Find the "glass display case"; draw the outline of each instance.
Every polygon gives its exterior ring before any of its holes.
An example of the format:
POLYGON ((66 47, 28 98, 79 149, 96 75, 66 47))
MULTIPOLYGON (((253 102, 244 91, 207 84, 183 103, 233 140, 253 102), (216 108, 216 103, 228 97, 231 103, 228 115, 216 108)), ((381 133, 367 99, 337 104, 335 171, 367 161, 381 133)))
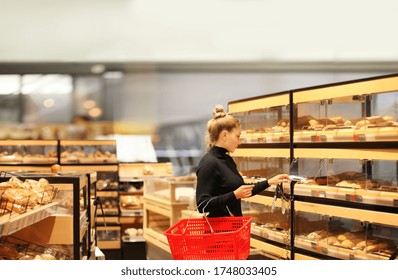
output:
POLYGON ((58 142, 54 140, 0 140, 0 164, 3 165, 28 164, 46 164, 46 165, 58 163, 58 151, 57 153, 58 142))
POLYGON ((89 232, 90 219, 89 210, 90 200, 88 186, 88 178, 86 173, 70 172, 61 172, 56 174, 50 173, 28 172, 8 172, 6 176, 1 178, 3 182, 14 177, 21 181, 40 180, 45 180, 57 189, 57 193, 50 205, 54 204, 57 207, 49 214, 45 211, 41 211, 37 209, 24 213, 23 216, 15 217, 15 220, 10 219, 7 228, 7 235, 12 235, 17 238, 38 244, 55 246, 64 245, 68 245, 70 249, 72 259, 82 259, 89 258, 91 250, 89 240, 89 232))
POLYGON ((344 157, 339 159, 339 153, 343 152, 335 149, 328 149, 328 155, 311 151, 311 158, 306 158, 310 151, 297 149, 295 153, 298 157, 298 174, 306 179, 295 184, 295 194, 299 195, 338 200, 367 204, 382 205, 392 207, 398 207, 398 160, 392 159, 391 156, 397 157, 386 151, 378 151, 377 158, 373 158, 372 153, 356 152, 352 149, 351 153, 356 158, 347 158, 346 154, 340 154, 344 157), (322 158, 314 158, 315 154, 322 158))
POLYGON ((116 140, 60 140, 60 164, 89 164, 112 163, 117 163, 116 140))
POLYGON ((241 135, 241 143, 282 143, 290 141, 290 118, 289 97, 289 93, 281 93, 276 95, 242 100, 230 102, 228 105, 228 111, 240 120, 242 130, 241 135))
POLYGON ((239 171, 244 178, 245 182, 249 183, 254 180, 254 181, 259 180, 270 178, 278 174, 285 173, 289 173, 291 165, 289 155, 289 149, 265 149, 257 150, 255 155, 251 155, 247 149, 242 148, 237 150, 233 153, 233 157, 239 171))
POLYGON ((339 142, 398 141, 398 87, 397 89, 398 79, 397 75, 378 78, 323 86, 295 91, 293 95, 294 109, 294 134, 295 142, 339 142))
POLYGON ((297 211, 296 216, 297 225, 296 232, 295 243, 298 253, 308 251, 323 258, 338 259, 373 259, 388 260, 394 252, 398 244, 398 230, 396 225, 387 225, 380 222, 368 222, 344 216, 342 217, 331 215, 334 212, 330 211, 330 215, 297 211))
POLYGON ((195 196, 196 180, 196 176, 173 176, 175 177, 161 178, 153 178, 149 180, 146 180, 144 191, 144 196, 147 198, 151 198, 157 200, 161 200, 168 203, 172 204, 179 203, 187 203, 195 196))
POLYGON ((97 226, 97 244, 99 248, 107 250, 108 249, 120 249, 121 247, 121 230, 120 225, 116 225, 112 224, 113 225, 106 225, 97 226))
POLYGON ((251 197, 242 201, 242 207, 243 215, 253 217, 251 228, 251 234, 252 240, 250 246, 259 250, 259 254, 266 256, 273 259, 290 259, 290 244, 291 232, 290 227, 291 223, 290 210, 290 202, 288 198, 277 193, 274 186, 271 190, 277 194, 273 197, 259 195, 251 197))
MULTIPOLYGON (((290 215, 290 259, 387 259, 397 247, 398 167, 398 134, 397 127, 398 74, 390 75, 288 91, 287 104, 279 101, 274 105, 278 95, 286 97, 286 93, 274 94, 229 102, 229 112, 239 117, 242 123, 242 143, 232 155, 241 173, 245 178, 253 180, 267 178, 278 173, 288 173, 291 177, 290 185, 284 187, 284 195, 290 200, 289 209, 295 215, 290 215), (258 134, 254 137, 258 140, 245 139, 248 128, 257 130, 266 123, 261 118, 269 119, 271 108, 279 106, 284 109, 289 120, 291 141, 287 143, 264 139, 258 134), (351 237, 351 242, 347 241, 343 244, 334 241, 345 237, 351 237)), ((265 221, 253 225, 253 243, 255 247, 282 258, 284 252, 269 247, 269 241, 278 244, 278 240, 262 224, 267 224, 267 217, 259 217, 265 221), (264 231, 266 237, 261 237, 264 231)), ((271 188, 256 198, 249 198, 249 209, 261 209, 265 213, 269 213, 269 207, 275 204, 269 192, 271 188)))

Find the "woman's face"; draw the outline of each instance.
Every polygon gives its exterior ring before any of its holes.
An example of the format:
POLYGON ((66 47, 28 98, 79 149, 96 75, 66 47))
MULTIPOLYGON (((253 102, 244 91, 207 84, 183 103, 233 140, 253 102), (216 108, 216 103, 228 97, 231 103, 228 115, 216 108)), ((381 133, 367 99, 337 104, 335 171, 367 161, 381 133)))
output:
POLYGON ((226 131, 225 137, 225 141, 224 148, 225 148, 231 153, 233 153, 236 149, 240 143, 241 128, 239 127, 240 128, 235 128, 231 131, 230 132, 226 131))

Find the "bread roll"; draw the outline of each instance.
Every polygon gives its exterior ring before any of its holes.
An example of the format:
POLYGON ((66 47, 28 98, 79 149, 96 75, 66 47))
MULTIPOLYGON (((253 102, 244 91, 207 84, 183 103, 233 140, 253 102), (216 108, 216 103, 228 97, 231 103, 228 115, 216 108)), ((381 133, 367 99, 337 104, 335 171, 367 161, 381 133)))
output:
POLYGON ((348 239, 347 239, 343 241, 342 241, 340 245, 341 246, 345 248, 347 248, 351 249, 355 247, 355 243, 348 239))

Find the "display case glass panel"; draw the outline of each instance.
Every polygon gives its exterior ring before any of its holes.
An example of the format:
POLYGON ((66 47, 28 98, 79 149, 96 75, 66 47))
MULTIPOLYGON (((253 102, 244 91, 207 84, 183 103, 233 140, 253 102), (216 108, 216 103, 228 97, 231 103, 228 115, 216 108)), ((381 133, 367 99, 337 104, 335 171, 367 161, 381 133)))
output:
POLYGON ((113 225, 111 226, 107 225, 109 226, 97 226, 97 244, 100 249, 120 249, 121 247, 121 230, 120 226, 113 225))
POLYGON ((300 90, 293 93, 294 111, 294 142, 351 142, 394 141, 398 141, 398 77, 378 79, 367 81, 329 86, 306 90, 300 90))
MULTIPOLYGON (((358 203, 381 205, 393 207, 398 207, 398 164, 396 160, 371 160, 349 159, 335 158, 337 159, 299 158, 297 174, 306 179, 295 184, 295 195, 301 195, 340 200, 358 203)), ((331 155, 334 152, 330 151, 331 155)))
POLYGON ((393 226, 362 221, 354 219, 297 211, 296 216, 296 228, 295 247, 313 252, 317 254, 326 255, 331 258, 342 259, 387 259, 393 254, 398 242, 397 228, 393 226))
POLYGON ((37 140, 6 140, 4 141, 0 141, 0 164, 53 164, 58 162, 57 141, 37 140))
POLYGON ((288 201, 283 201, 283 203, 279 197, 278 202, 274 207, 272 203, 268 204, 248 201, 242 201, 242 207, 243 215, 247 215, 253 217, 251 228, 251 234, 256 237, 260 237, 265 239, 274 241, 281 244, 279 246, 288 246, 290 237, 290 205, 288 201))
POLYGON ((237 168, 244 178, 247 183, 249 183, 253 180, 260 180, 270 178, 278 174, 283 174, 281 173, 290 174, 290 162, 289 158, 281 157, 255 157, 247 156, 249 157, 239 156, 233 156, 234 160, 237 166, 237 168))
POLYGON ((100 216, 118 216, 119 214, 119 195, 117 191, 98 191, 97 194, 98 199, 100 204, 97 207, 97 215, 100 216))
POLYGON ((97 171, 97 178, 96 187, 98 191, 104 190, 105 191, 109 191, 113 190, 117 191, 119 188, 118 175, 117 171, 97 171))
POLYGON ((242 130, 241 135, 241 143, 282 143, 290 141, 290 119, 289 94, 282 93, 255 99, 250 99, 234 101, 228 104, 228 112, 240 120, 242 130))

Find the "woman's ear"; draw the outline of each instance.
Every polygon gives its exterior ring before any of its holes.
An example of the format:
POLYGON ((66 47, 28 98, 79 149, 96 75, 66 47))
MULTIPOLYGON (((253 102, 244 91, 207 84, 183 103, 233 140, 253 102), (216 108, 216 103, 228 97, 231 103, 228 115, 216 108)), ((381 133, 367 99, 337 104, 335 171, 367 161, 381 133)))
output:
POLYGON ((223 130, 220 135, 220 138, 225 141, 228 134, 228 131, 227 130, 223 130))

